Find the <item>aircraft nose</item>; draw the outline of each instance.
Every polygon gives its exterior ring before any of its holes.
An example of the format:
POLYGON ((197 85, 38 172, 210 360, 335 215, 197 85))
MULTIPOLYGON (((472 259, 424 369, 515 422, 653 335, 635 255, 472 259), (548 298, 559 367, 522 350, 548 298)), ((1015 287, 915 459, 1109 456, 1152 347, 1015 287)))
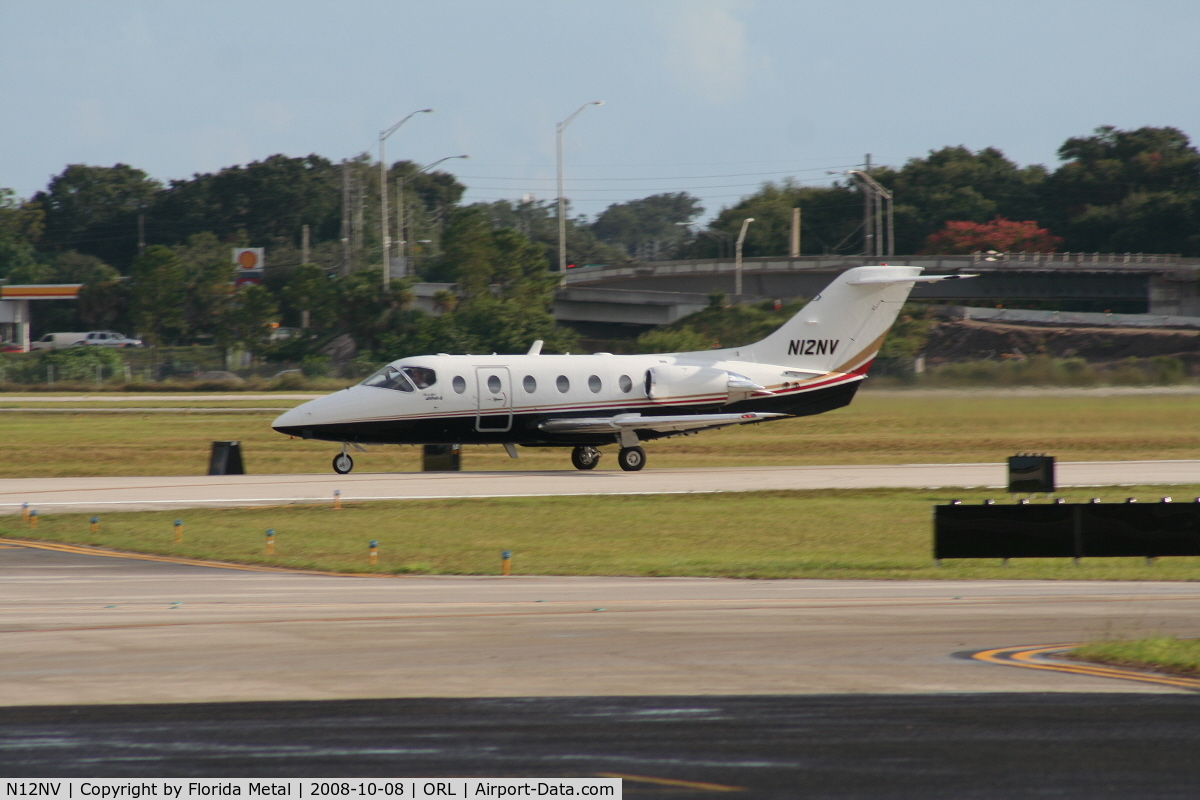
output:
POLYGON ((291 434, 296 427, 327 421, 323 418, 329 415, 320 413, 330 405, 328 396, 311 400, 284 412, 272 424, 272 428, 278 431, 291 434))
POLYGON ((287 410, 276 418, 272 424, 273 429, 278 430, 282 428, 291 427, 299 424, 303 416, 302 410, 307 403, 300 406, 287 410))

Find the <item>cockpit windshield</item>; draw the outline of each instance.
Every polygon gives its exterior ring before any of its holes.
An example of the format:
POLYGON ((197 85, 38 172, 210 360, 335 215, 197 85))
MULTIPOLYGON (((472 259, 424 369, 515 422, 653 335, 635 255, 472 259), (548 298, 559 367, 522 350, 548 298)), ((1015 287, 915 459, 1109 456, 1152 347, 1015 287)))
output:
POLYGON ((382 368, 362 381, 361 385, 370 386, 407 392, 414 392, 414 386, 418 389, 426 389, 436 384, 436 371, 430 368, 409 366, 397 367, 389 365, 382 368))
POLYGON ((414 387, 402 370, 388 364, 362 381, 360 385, 396 390, 406 392, 414 392, 414 387))
POLYGON ((433 386, 436 382, 436 375, 435 370, 429 368, 421 367, 406 366, 401 368, 418 389, 425 389, 433 386))

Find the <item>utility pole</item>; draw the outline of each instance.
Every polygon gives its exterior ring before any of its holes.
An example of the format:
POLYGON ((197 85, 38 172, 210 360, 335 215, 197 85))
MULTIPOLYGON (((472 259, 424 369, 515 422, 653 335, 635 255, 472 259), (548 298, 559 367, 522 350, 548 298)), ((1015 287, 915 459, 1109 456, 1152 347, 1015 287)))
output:
POLYGON ((558 268, 560 275, 560 282, 565 282, 566 266, 566 234, 565 203, 563 173, 563 132, 573 119, 589 105, 602 105, 604 101, 592 101, 583 105, 556 126, 556 156, 558 197, 557 201, 558 231, 558 268))
POLYGON ((408 238, 406 230, 406 210, 404 200, 404 176, 402 172, 396 180, 397 214, 397 238, 399 257, 402 269, 402 277, 407 277, 408 271, 408 238))
POLYGON ((742 265, 742 249, 747 230, 749 224, 754 221, 754 218, 745 218, 742 223, 739 235, 736 240, 735 263, 735 304, 742 293, 743 286, 742 265))
POLYGON ((353 211, 351 221, 351 237, 352 241, 351 250, 353 265, 357 268, 361 266, 365 236, 365 182, 361 173, 356 170, 353 179, 352 189, 353 205, 353 211))
POLYGON ((302 226, 301 259, 301 264, 305 264, 309 263, 310 255, 310 227, 307 223, 302 226))
POLYGON ((139 257, 145 254, 145 215, 139 212, 138 219, 138 241, 137 245, 139 257))
POLYGON ((801 221, 801 209, 797 207, 792 208, 789 248, 789 255, 792 257, 799 257, 801 253, 801 235, 800 231, 801 221))
POLYGON ((344 276, 350 274, 350 247, 349 202, 350 196, 348 166, 346 159, 342 159, 342 215, 340 233, 343 252, 340 272, 344 276))
POLYGON ((858 185, 864 196, 864 256, 889 256, 894 254, 894 234, 893 195, 865 171, 851 170, 846 173, 858 185))

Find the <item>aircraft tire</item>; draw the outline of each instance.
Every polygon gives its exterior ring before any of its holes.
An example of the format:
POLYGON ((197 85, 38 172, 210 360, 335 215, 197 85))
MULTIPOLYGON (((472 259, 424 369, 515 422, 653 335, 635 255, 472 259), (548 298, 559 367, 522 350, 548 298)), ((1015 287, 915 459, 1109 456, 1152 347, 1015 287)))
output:
POLYGON ((345 453, 341 453, 334 457, 332 464, 333 470, 339 474, 347 474, 352 471, 354 464, 352 457, 345 453))
POLYGON ((646 460, 645 450, 638 446, 622 448, 618 455, 618 463, 622 470, 627 471, 639 471, 644 467, 646 460))
POLYGON ((595 448, 588 446, 578 446, 572 449, 571 458, 571 462, 576 469, 583 470, 590 470, 596 467, 600 459, 601 455, 600 451, 595 448))

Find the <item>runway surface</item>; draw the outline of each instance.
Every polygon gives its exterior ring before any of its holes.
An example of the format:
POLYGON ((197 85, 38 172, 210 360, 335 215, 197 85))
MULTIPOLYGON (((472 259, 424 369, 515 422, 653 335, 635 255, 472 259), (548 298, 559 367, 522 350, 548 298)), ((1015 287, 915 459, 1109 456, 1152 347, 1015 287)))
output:
POLYGON ((29 705, 423 697, 507 697, 976 692, 1181 692, 1180 688, 989 664, 960 657, 962 652, 1005 646, 1052 644, 1153 633, 1200 636, 1200 584, 1156 582, 911 582, 523 577, 351 577, 232 570, 64 553, 5 543, 0 561, 0 706, 29 705))
POLYGON ((983 663, 967 654, 996 646, 1049 644, 1152 633, 1200 636, 1200 583, 768 581, 523 577, 349 577, 235 570, 65 552, 2 541, 0 558, 0 773, 10 778, 85 777, 623 776, 628 797, 694 798, 729 792, 763 798, 1191 798, 1200 782, 1200 695, 1177 687, 983 663))
MULTIPOLYGON (((569 470, 548 471, 314 474, 298 475, 45 478, 0 479, 0 513, 18 513, 23 502, 39 509, 66 511, 167 509, 195 507, 229 507, 330 501, 336 489, 344 500, 410 499, 421 498, 676 493, 808 489, 970 487, 1006 487, 1007 476, 1004 464, 912 464, 908 465, 854 465, 647 470, 633 473, 610 470, 581 471, 569 470)), ((1063 462, 1056 465, 1059 487, 1078 487, 1139 484, 1154 485, 1200 483, 1200 460, 1167 461, 1063 462)))
POLYGON ((967 694, 963 695, 574 698, 383 700, 292 703, 9 709, 0 721, 0 772, 8 777, 516 777, 533 778, 622 776, 625 797, 685 799, 710 797, 951 800, 1030 798, 1194 798, 1200 781, 1200 698, 1110 694, 967 694))

